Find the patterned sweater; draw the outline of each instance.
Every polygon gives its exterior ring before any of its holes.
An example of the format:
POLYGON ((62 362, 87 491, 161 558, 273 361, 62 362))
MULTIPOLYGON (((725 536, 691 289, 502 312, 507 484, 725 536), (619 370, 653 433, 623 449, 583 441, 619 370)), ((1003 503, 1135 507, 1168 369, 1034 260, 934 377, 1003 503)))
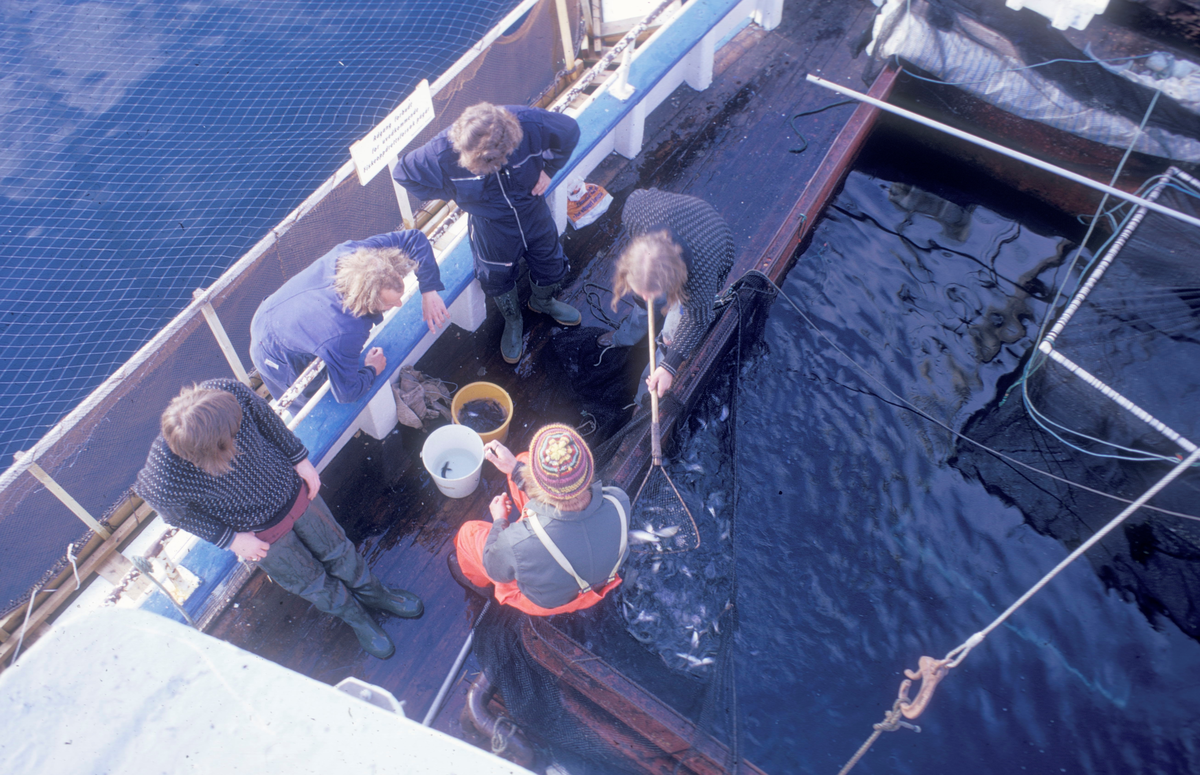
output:
POLYGON ((294 502, 302 482, 294 467, 308 456, 308 451, 261 397, 236 380, 216 379, 200 384, 204 388, 225 390, 237 398, 244 415, 236 436, 237 454, 228 473, 216 478, 173 453, 161 435, 154 441, 145 466, 139 474, 134 490, 168 522, 222 548, 228 547, 236 533, 261 529, 278 520, 294 502))
POLYGON ((711 205, 700 199, 686 195, 670 193, 651 188, 632 192, 628 197, 623 210, 622 223, 630 238, 665 229, 671 230, 673 239, 683 248, 683 258, 688 268, 688 277, 684 287, 685 301, 682 306, 680 322, 669 345, 665 344, 662 365, 674 374, 682 362, 688 358, 704 337, 714 317, 714 302, 734 261, 734 250, 732 233, 727 224, 711 205))

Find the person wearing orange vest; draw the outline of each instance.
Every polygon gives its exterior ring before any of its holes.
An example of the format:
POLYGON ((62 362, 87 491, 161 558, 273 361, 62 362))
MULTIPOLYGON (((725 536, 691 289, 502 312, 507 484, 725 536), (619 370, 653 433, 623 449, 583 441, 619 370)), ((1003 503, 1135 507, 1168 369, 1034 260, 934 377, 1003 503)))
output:
POLYGON ((448 558, 451 573, 461 585, 483 592, 492 584, 496 601, 535 616, 562 614, 591 607, 621 583, 618 571, 628 554, 629 497, 623 490, 594 481, 594 461, 585 441, 569 426, 554 424, 541 428, 532 439, 528 451, 516 456, 498 440, 485 444, 485 458, 509 477, 509 492, 495 497, 489 507, 492 523, 476 520, 466 522, 455 537, 456 552, 448 558), (520 517, 509 521, 514 508, 520 517))

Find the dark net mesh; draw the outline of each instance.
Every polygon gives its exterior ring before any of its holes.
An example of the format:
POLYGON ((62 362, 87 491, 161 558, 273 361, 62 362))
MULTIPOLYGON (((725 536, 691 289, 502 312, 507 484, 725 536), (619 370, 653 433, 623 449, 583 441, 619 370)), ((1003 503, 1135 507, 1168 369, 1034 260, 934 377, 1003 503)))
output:
MULTIPOLYGON (((962 433, 1008 456, 1007 460, 969 445, 960 444, 953 463, 970 477, 978 478, 989 491, 1020 507, 1033 527, 1073 548, 1090 537, 1159 480, 1178 460, 1183 448, 1056 363, 1038 360, 992 405, 971 418, 962 433), (1026 472, 1021 463, 1059 477, 1055 480, 1026 472), (1106 492, 1126 501, 1103 497, 1106 492)), ((1151 213, 1126 233, 1127 243, 1114 243, 1111 265, 1064 328, 1055 348, 1194 444, 1200 433, 1194 407, 1200 378, 1200 275, 1195 260, 1195 229, 1164 215, 1151 213)), ((1166 616, 1192 637, 1200 637, 1200 609, 1187 593, 1200 584, 1200 522, 1168 513, 1197 516, 1200 474, 1193 470, 1185 473, 1149 502, 1164 511, 1139 510, 1086 555, 1107 584, 1138 604, 1149 617, 1166 616)), ((1171 176, 1158 202, 1195 216, 1200 190, 1193 179, 1171 176)))
MULTIPOLYGON (((211 302, 243 364, 249 364, 249 323, 260 301, 336 244, 399 228, 400 212, 389 176, 383 172, 363 187, 351 171, 293 221, 262 237, 347 158, 346 148, 405 97, 418 79, 442 71, 516 3, 509 1, 439 6, 434 14, 399 13, 395 3, 314 3, 273 6, 267 17, 232 5, 214 7, 194 18, 183 11, 117 4, 107 18, 95 17, 110 73, 96 83, 111 86, 109 112, 90 118, 96 136, 88 151, 112 176, 93 176, 108 198, 84 207, 53 208, 75 200, 48 189, 87 192, 78 163, 28 171, 28 176, 5 180, 6 196, 22 190, 19 204, 6 201, 4 261, 13 270, 0 294, 8 313, 1 345, 9 371, 0 407, 0 423, 11 423, 0 437, 9 451, 26 448, 122 362, 108 386, 95 392, 39 446, 38 464, 101 522, 128 493, 158 431, 161 411, 184 385, 232 373, 199 311, 170 318, 256 241, 211 302), (126 60, 141 49, 117 45, 118 32, 164 15, 188 20, 187 58, 153 70, 135 68, 126 60), (154 138, 172 129, 172 142, 156 141, 157 157, 134 164, 126 155, 138 122, 149 122, 154 138), (233 68, 223 43, 196 37, 203 31, 235 37, 249 52, 233 68), (129 97, 153 80, 162 115, 129 97), (324 88, 340 95, 326 115, 312 99, 324 88), (169 320, 147 351, 124 362, 169 320), (209 105, 195 94, 237 95, 209 105), (247 123, 248 136, 227 137, 238 122, 247 123), (198 121, 183 133, 178 115, 198 121), (215 78, 223 88, 199 90, 215 78), (354 103, 350 122, 341 105, 354 103)), ((0 476, 0 616, 25 604, 30 591, 67 566, 67 546, 89 537, 81 521, 19 465, 0 476)), ((452 81, 436 110, 455 100, 478 101, 486 89, 504 87, 501 102, 528 103, 550 88, 563 59, 553 0, 544 0, 452 81)), ((66 109, 34 104, 38 89, 31 82, 2 122, 24 114, 31 133, 66 109)), ((54 20, 40 17, 26 24, 35 39, 54 20)), ((439 113, 438 126, 454 120, 450 113, 439 113)))
MULTIPOLYGON (((1195 260, 1197 227, 1150 210, 1132 230, 1123 246, 1113 244, 1111 264, 1058 337, 1056 349, 1184 437, 1200 441, 1200 419, 1192 409, 1200 380, 1200 361, 1193 349, 1200 344, 1200 264, 1195 260)), ((1154 428, 1125 411, 1058 365, 1048 363, 1034 372, 1029 384, 1032 405, 1052 427, 1066 430, 1065 438, 1092 451, 1144 459, 1148 456, 1119 448, 1171 455, 1181 450, 1154 428)), ((1194 217, 1200 208, 1200 190, 1185 191, 1183 180, 1165 185, 1157 201, 1194 217)))
MULTIPOLYGON (((506 711, 528 735, 545 745, 544 756, 564 763, 571 772, 626 772, 632 757, 654 772, 735 772, 740 758, 736 666, 737 602, 736 539, 738 472, 735 420, 742 346, 759 340, 739 330, 739 344, 697 394, 691 411, 679 421, 664 456, 664 468, 677 485, 680 499, 695 516, 700 545, 690 552, 633 552, 621 570, 623 585, 594 608, 546 620, 590 652, 583 660, 601 659, 696 726, 695 747, 682 746, 669 756, 649 740, 651 733, 603 711, 528 653, 519 634, 528 617, 511 609, 490 612, 477 631, 474 653, 491 679, 499 685, 506 711), (597 727, 580 722, 580 718, 600 721, 597 727)), ((592 449, 602 481, 619 465, 622 445, 645 429, 651 412, 645 407, 592 449)), ((572 360, 594 361, 594 336, 565 339, 557 354, 569 373, 572 360)), ((738 301, 767 293, 764 282, 753 281, 738 301)))

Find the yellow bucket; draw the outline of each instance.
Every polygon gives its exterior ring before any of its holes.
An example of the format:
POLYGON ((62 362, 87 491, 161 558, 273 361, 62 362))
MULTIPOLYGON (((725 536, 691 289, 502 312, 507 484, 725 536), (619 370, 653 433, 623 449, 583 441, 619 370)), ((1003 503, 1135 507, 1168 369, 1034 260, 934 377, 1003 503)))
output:
POLYGON ((501 387, 492 383, 484 382, 476 382, 461 387, 453 398, 451 408, 453 423, 460 424, 459 413, 463 405, 471 401, 481 399, 490 399, 499 404, 505 414, 505 419, 501 426, 491 431, 479 434, 485 444, 493 440, 498 440, 503 443, 506 439, 513 412, 513 402, 508 393, 501 387))

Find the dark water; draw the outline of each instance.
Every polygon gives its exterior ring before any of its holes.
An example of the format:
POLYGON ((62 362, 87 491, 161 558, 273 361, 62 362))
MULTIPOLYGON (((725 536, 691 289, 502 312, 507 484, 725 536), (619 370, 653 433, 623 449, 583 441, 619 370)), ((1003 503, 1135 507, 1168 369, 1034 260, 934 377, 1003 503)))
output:
MULTIPOLYGON (((743 753, 770 773, 834 773, 851 757, 894 702, 904 668, 915 668, 921 654, 940 658, 987 625, 1069 552, 1059 541, 1034 533, 1024 516, 948 465, 956 447, 948 434, 908 410, 851 364, 850 359, 912 404, 956 429, 996 396, 997 383, 1015 370, 1032 341, 1025 335, 998 342, 971 328, 1018 293, 1013 283, 1060 249, 1058 237, 1041 235, 955 193, 956 204, 855 172, 783 288, 829 341, 781 299, 773 305, 761 352, 744 365, 736 407, 736 468, 716 473, 740 483, 735 534, 740 628, 735 642, 743 753)), ((1200 770, 1200 646, 1167 621, 1151 622, 1106 587, 1087 562, 1076 562, 988 637, 942 682, 916 732, 885 733, 854 771, 866 773, 1180 773, 1200 770)), ((1054 287, 1065 270, 1046 269, 1037 278, 1054 287)), ((1046 305, 1033 298, 1028 307, 1040 322, 1046 305)))
POLYGON ((423 77, 433 80, 517 4, 515 0, 295 0, 259 4, 217 0, 189 4, 118 0, 87 2, 39 0, 0 6, 0 98, 0 277, 0 457, 33 443, 186 305, 194 288, 207 286, 348 159, 348 147, 391 111, 423 77))

